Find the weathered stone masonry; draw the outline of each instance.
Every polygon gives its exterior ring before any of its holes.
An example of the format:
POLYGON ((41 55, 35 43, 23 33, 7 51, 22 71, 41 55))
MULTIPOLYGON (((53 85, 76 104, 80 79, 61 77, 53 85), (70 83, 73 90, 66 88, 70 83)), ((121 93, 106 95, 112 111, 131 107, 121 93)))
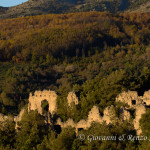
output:
POLYGON ((42 101, 47 100, 49 105, 49 111, 51 115, 55 115, 53 114, 56 113, 57 108, 56 103, 57 96, 56 92, 52 91, 49 91, 46 90, 42 91, 35 91, 35 92, 32 96, 32 93, 30 93, 29 100, 28 109, 28 113, 31 110, 37 110, 39 114, 43 115, 42 114, 42 101))
POLYGON ((76 129, 76 133, 80 128, 87 130, 86 129, 90 127, 92 122, 97 122, 99 123, 106 122, 106 124, 112 124, 116 122, 125 121, 125 120, 128 121, 130 120, 131 115, 129 111, 131 108, 135 110, 135 119, 133 120, 133 124, 136 131, 137 131, 137 135, 141 134, 142 132, 139 122, 142 116, 146 111, 146 106, 149 106, 150 104, 150 90, 144 93, 143 98, 142 96, 138 96, 138 92, 134 91, 123 92, 116 97, 116 102, 122 102, 126 104, 128 104, 129 108, 127 108, 123 106, 120 109, 120 117, 122 118, 118 118, 115 114, 115 107, 113 106, 106 107, 103 113, 105 115, 101 116, 99 112, 99 108, 97 106, 93 106, 93 107, 89 113, 88 115, 88 119, 86 120, 81 120, 77 123, 74 123, 74 122, 71 118, 67 121, 62 123, 60 117, 57 121, 57 125, 58 124, 63 128, 67 127, 68 126, 74 127, 76 129))
MULTIPOLYGON (((114 105, 105 108, 103 113, 103 117, 99 112, 99 108, 97 106, 93 106, 93 107, 89 113, 88 116, 87 120, 83 120, 83 119, 76 123, 70 117, 66 122, 62 122, 60 117, 59 119, 58 117, 56 124, 54 125, 60 125, 62 129, 63 128, 70 126, 76 129, 77 134, 79 129, 87 129, 91 126, 92 122, 96 122, 100 123, 100 124, 104 122, 107 124, 113 124, 117 122, 124 121, 129 121, 131 117, 131 115, 129 111, 131 108, 135 110, 135 119, 133 120, 133 124, 136 131, 137 131, 137 135, 141 134, 142 133, 139 122, 142 116, 146 111, 146 107, 150 105, 150 90, 144 93, 143 97, 138 95, 136 91, 131 91, 123 92, 116 97, 116 102, 122 102, 128 104, 129 107, 124 107, 123 105, 120 109, 120 118, 116 117, 115 106, 112 106, 114 105)), ((51 115, 52 118, 55 113, 57 113, 57 95, 55 91, 45 90, 43 91, 35 91, 35 93, 34 94, 30 93, 29 97, 28 112, 32 110, 37 110, 42 116, 42 101, 47 100, 47 101, 49 105, 49 109, 48 111, 51 115)), ((12 120, 16 122, 16 128, 18 127, 17 122, 21 121, 22 116, 24 112, 24 109, 22 109, 19 115, 14 117, 5 116, 2 114, 0 114, 0 122, 3 122, 8 119, 12 120)), ((72 102, 73 103, 77 106, 79 101, 78 98, 74 92, 69 92, 67 99, 68 107, 71 107, 72 102)))

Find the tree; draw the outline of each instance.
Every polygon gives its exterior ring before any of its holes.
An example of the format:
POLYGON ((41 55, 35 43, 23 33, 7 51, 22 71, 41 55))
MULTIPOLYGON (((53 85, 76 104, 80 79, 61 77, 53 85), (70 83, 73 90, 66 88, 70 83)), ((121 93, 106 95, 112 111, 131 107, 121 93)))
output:
POLYGON ((6 148, 6 150, 9 146, 9 149, 14 148, 15 140, 16 133, 15 128, 15 123, 11 121, 8 120, 4 121, 4 122, 0 124, 0 147, 6 148))
POLYGON ((16 148, 18 149, 29 150, 35 148, 36 148, 37 144, 40 144, 42 141, 45 135, 49 132, 49 128, 45 125, 44 118, 36 111, 32 111, 28 113, 27 112, 23 115, 22 119, 19 124, 19 128, 16 139, 16 148))
POLYGON ((65 127, 59 135, 58 135, 57 139, 55 139, 52 145, 52 150, 57 150, 55 149, 60 150, 60 149, 63 150, 70 150, 72 149, 72 145, 75 138, 76 138, 75 129, 74 129, 70 127, 66 128, 65 127))
POLYGON ((14 106, 15 104, 11 98, 9 98, 5 92, 2 92, 0 96, 1 96, 2 102, 5 106, 14 106))
POLYGON ((143 113, 141 120, 140 119, 140 124, 142 131, 142 132, 145 136, 149 136, 150 138, 150 121, 149 123, 150 115, 150 109, 148 109, 144 115, 143 113))

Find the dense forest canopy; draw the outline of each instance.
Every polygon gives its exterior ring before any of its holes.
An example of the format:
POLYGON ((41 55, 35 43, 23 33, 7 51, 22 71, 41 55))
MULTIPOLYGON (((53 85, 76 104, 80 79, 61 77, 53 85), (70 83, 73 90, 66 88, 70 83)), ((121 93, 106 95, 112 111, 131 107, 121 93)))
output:
POLYGON ((46 57, 47 53, 48 54, 55 57, 63 57, 63 54, 69 56, 73 56, 77 55, 81 56, 82 50, 83 49, 86 56, 88 50, 92 47, 99 47, 103 48, 105 46, 103 45, 112 46, 120 45, 124 46, 130 44, 139 44, 139 42, 142 44, 148 44, 149 40, 149 13, 145 14, 135 13, 137 14, 123 14, 113 15, 108 13, 92 12, 88 13, 79 13, 63 15, 48 15, 29 17, 15 19, 1 20, 0 25, 0 49, 1 53, 0 57, 1 61, 13 60, 14 61, 30 61, 33 55, 46 57), (80 51, 77 54, 77 49, 80 51))
POLYGON ((33 16, 37 15, 53 13, 58 14, 62 14, 78 12, 88 12, 93 11, 108 12, 115 13, 127 11, 131 11, 131 12, 138 9, 140 10, 140 12, 145 12, 149 11, 149 7, 150 5, 149 0, 28 0, 28 1, 19 5, 11 7, 0 7, 0 18, 13 18, 25 16, 33 16), (138 8, 142 7, 144 8, 140 9, 138 8))

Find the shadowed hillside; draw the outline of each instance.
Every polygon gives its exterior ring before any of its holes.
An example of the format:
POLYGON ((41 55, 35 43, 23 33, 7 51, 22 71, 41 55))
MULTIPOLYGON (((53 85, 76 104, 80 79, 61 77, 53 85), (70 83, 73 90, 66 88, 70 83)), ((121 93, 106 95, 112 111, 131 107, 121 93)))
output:
POLYGON ((147 1, 147 2, 137 6, 136 8, 132 8, 127 11, 132 12, 150 12, 150 1, 147 1))
POLYGON ((1 7, 0 5, 0 15, 5 13, 7 9, 8 11, 8 8, 6 7, 1 7))
POLYGON ((131 9, 134 10, 138 8, 140 6, 145 4, 150 0, 84 0, 86 1, 80 0, 81 1, 75 0, 30 0, 22 4, 12 7, 6 8, 1 8, 2 11, 1 12, 0 18, 12 18, 26 16, 38 15, 52 13, 58 14, 63 13, 80 12, 99 11, 105 11, 109 12, 114 13, 122 11, 131 10, 131 9))

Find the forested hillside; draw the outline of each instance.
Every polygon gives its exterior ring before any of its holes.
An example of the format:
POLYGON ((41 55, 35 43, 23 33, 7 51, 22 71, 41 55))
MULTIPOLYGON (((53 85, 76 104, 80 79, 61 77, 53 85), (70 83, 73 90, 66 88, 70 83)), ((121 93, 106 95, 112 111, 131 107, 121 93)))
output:
MULTIPOLYGON (((78 0, 80 1, 76 0, 28 0, 28 1, 19 5, 11 7, 6 8, 2 7, 0 9, 0 19, 3 18, 12 18, 38 15, 45 14, 53 13, 56 14, 63 14, 77 12, 88 12, 92 11, 109 12, 114 13, 127 11, 132 11, 136 10, 140 7, 144 5, 147 5, 148 2, 150 2, 149 0, 78 0)), ((145 10, 148 8, 142 8, 145 10)))
MULTIPOLYGON (((59 116, 64 121, 71 117, 76 122, 82 119, 86 119, 89 111, 95 105, 99 107, 101 114, 106 106, 115 105, 120 108, 120 104, 115 104, 115 98, 120 92, 128 90, 134 90, 138 91, 139 95, 143 95, 143 92, 150 89, 150 28, 150 13, 126 13, 113 15, 109 13, 95 12, 88 12, 86 13, 53 14, 12 19, 4 19, 0 21, 0 112, 9 115, 16 115, 28 102, 29 93, 38 90, 48 89, 55 90, 58 95, 57 103, 58 105, 58 113, 55 119, 59 116), (79 98, 79 103, 78 107, 73 108, 73 113, 66 105, 67 92, 74 90, 79 98)), ((145 145, 149 145, 149 143, 138 141, 129 142, 127 141, 122 142, 118 141, 95 141, 91 143, 77 140, 73 129, 68 128, 62 130, 61 134, 51 130, 51 127, 45 126, 43 117, 35 112, 30 112, 29 114, 25 114, 23 120, 20 124, 21 129, 16 133, 12 122, 7 122, 5 126, 1 127, 0 134, 0 143, 1 149, 36 149, 41 150, 50 149, 54 150, 59 149, 69 150, 70 149, 103 149, 101 150, 112 149, 144 149, 145 145)), ((124 123, 123 125, 111 126, 95 124, 86 131, 82 131, 84 134, 95 133, 99 135, 114 135, 131 134, 135 135, 135 131, 130 123, 124 123)), ((143 123, 149 115, 149 110, 141 122, 145 134, 149 135, 149 125, 143 123)))
MULTIPOLYGON (((64 15, 48 15, 5 20, 1 20, 0 27, 0 42, 1 78, 0 82, 1 86, 1 102, 4 104, 1 111, 6 109, 10 111, 9 106, 16 109, 17 104, 20 108, 25 102, 28 97, 29 92, 38 89, 50 88, 55 89, 64 88, 69 91, 75 86, 81 89, 89 83, 89 88, 92 88, 97 85, 94 89, 99 89, 97 84, 103 84, 104 81, 107 88, 112 88, 113 93, 110 92, 99 96, 99 100, 102 95, 105 102, 111 103, 109 100, 116 96, 120 92, 124 89, 138 90, 142 95, 142 92, 148 89, 149 69, 149 55, 150 29, 148 25, 150 19, 148 14, 130 14, 114 15, 107 13, 90 12, 92 13, 80 13, 64 15), (113 84, 113 86, 107 86, 106 81, 113 84), (119 84, 114 82, 114 80, 120 82, 119 84), (113 88, 117 84, 116 90, 113 88)), ((90 101, 92 107, 93 103, 101 104, 101 102, 93 98, 93 102, 90 101)), ((102 93, 109 91, 102 88, 102 93)), ((85 93, 92 90, 86 88, 85 93)), ((108 104, 103 104, 104 108, 108 104)))

